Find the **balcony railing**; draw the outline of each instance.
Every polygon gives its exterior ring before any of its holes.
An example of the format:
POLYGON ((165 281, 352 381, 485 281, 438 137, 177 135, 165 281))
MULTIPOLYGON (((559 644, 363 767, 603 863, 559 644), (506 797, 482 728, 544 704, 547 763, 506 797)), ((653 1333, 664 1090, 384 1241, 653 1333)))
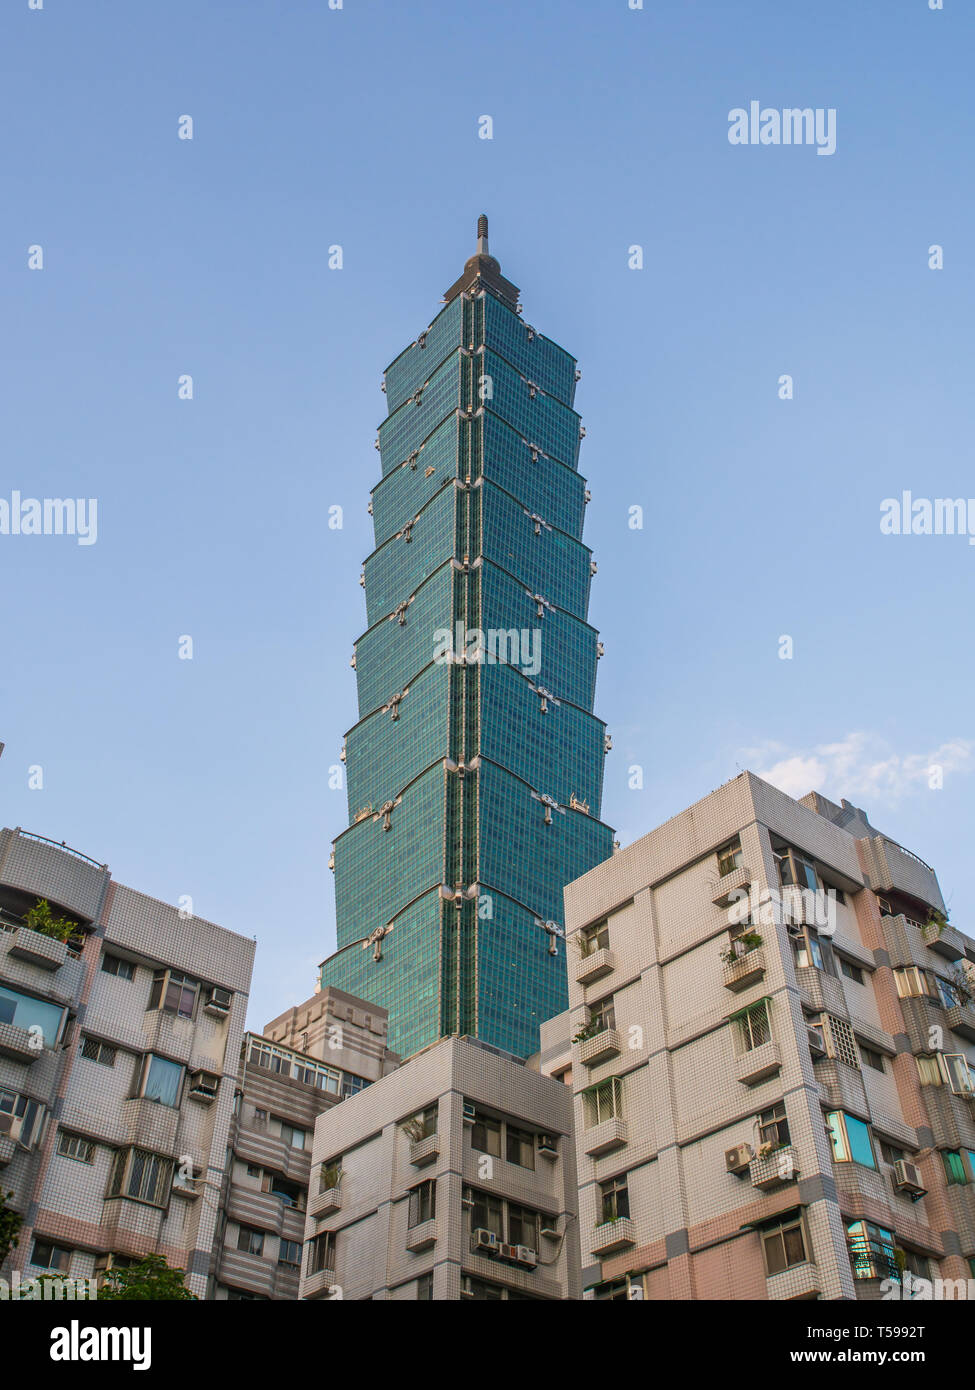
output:
POLYGON ((69 846, 64 842, 58 842, 45 836, 25 831, 20 827, 16 827, 14 833, 23 838, 35 842, 51 846, 100 870, 107 870, 107 864, 98 861, 69 846))

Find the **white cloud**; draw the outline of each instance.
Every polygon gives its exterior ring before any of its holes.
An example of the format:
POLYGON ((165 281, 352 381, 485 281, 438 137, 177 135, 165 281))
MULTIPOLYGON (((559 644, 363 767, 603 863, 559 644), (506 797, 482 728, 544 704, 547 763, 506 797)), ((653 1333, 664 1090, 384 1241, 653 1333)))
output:
POLYGON ((799 797, 814 789, 835 800, 844 797, 855 802, 861 799, 891 806, 914 792, 929 789, 932 770, 939 767, 946 782, 950 775, 975 771, 975 741, 957 738, 947 740, 927 754, 899 754, 879 735, 854 731, 838 742, 819 745, 807 750, 793 750, 781 744, 770 743, 743 751, 737 760, 792 797, 799 797))

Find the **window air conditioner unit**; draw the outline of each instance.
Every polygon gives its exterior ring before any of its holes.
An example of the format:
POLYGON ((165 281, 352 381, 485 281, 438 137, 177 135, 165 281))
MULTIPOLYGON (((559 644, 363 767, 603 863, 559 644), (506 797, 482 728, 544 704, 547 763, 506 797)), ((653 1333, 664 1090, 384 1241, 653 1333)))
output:
POLYGON ((554 1136, 543 1134, 539 1134, 537 1138, 537 1147, 539 1154, 548 1157, 553 1158, 557 1156, 557 1142, 554 1136))
POLYGON ((811 1027, 807 1027, 808 1046, 813 1056, 823 1057, 827 1055, 826 1045, 823 1036, 815 1029, 811 1027))
POLYGON ((535 1251, 527 1246, 520 1245, 515 1247, 517 1263, 533 1269, 537 1263, 537 1256, 535 1251))
POLYGON ((728 1150, 725 1155, 727 1172, 737 1174, 745 1172, 754 1156, 754 1152, 750 1144, 746 1143, 728 1150))
POLYGON ((483 1228, 479 1228, 474 1231, 474 1239, 475 1247, 480 1250, 487 1250, 495 1252, 499 1249, 499 1241, 495 1232, 483 1228))
POLYGON ((898 1160, 894 1166, 894 1187, 898 1190, 912 1195, 915 1199, 925 1194, 927 1190, 923 1187, 919 1170, 915 1165, 905 1160, 898 1160))
POLYGON ((232 991, 221 987, 214 987, 209 990, 204 1006, 205 1011, 223 1017, 230 1011, 233 996, 232 991))
POLYGON ((476 1108, 473 1102, 465 1101, 463 1107, 463 1122, 466 1124, 474 1124, 476 1116, 476 1108))
POLYGON ((194 1099, 209 1103, 216 1099, 219 1086, 219 1079, 216 1075, 203 1071, 199 1071, 192 1074, 190 1078, 190 1087, 189 1094, 194 1099))

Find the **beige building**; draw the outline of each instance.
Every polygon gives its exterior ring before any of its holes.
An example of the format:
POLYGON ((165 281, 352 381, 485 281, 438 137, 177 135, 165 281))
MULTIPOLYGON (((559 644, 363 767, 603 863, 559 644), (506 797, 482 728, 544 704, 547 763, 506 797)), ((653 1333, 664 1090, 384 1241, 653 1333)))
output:
POLYGON ((944 905, 935 874, 925 863, 870 825, 863 813, 813 794, 798 802, 745 772, 566 888, 572 1056, 543 1035, 542 1070, 570 1081, 574 1094, 584 1287, 596 1299, 857 1299, 899 1292, 905 1278, 975 1278, 975 1010, 972 1003, 975 942, 943 922, 944 905))
POLYGON ((579 1297, 575 1159, 571 1136, 571 1092, 565 1085, 492 1048, 468 1038, 449 1037, 431 1045, 359 1095, 319 1116, 315 1126, 301 1291, 302 1299, 403 1300, 555 1300, 579 1297))
POLYGON ((66 846, 19 830, 0 830, 0 1182, 23 1219, 20 1240, 3 1270, 27 1277, 47 1272, 85 1279, 110 1266, 156 1252, 187 1272, 187 1284, 199 1297, 205 1295, 234 1100, 255 943, 133 890, 113 880, 106 866, 66 846), (78 926, 67 942, 26 927, 24 917, 41 899, 78 926))
POLYGON ((263 1035, 248 1033, 244 1036, 220 1220, 217 1228, 211 1298, 297 1300, 306 1215, 313 1132, 318 1115, 354 1095, 395 1068, 399 1059, 386 1048, 387 1020, 385 1011, 330 987, 267 1024, 263 1035))

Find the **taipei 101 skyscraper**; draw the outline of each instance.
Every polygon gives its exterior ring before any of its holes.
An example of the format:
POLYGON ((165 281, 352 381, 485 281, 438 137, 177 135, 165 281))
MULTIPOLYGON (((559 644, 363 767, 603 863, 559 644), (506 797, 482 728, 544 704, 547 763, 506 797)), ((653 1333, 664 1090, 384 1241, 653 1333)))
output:
POLYGON ((574 358, 522 320, 515 287, 488 251, 487 217, 479 218, 477 246, 432 323, 385 370, 388 416, 378 429, 382 476, 370 495, 376 546, 363 568, 368 626, 354 647, 359 720, 345 737, 349 823, 333 843, 338 949, 321 967, 321 980, 389 1010, 389 1045, 405 1057, 448 1034, 467 1034, 522 1057, 538 1049, 538 1026, 568 1005, 561 889, 612 853, 613 831, 599 819, 607 733, 592 711, 599 637, 586 620, 594 563, 582 537, 587 490, 577 466, 582 427, 573 406, 577 375, 574 358))

